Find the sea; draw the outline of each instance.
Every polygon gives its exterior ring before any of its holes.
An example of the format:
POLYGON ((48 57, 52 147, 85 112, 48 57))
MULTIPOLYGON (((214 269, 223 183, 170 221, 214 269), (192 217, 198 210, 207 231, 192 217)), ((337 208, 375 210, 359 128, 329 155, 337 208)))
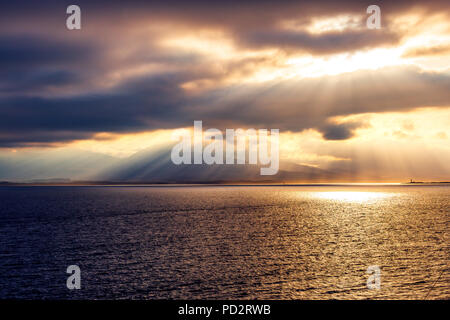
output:
POLYGON ((449 248, 450 186, 440 185, 335 185, 180 186, 0 186, 0 299, 323 299, 450 299, 449 248), (79 266, 80 289, 68 289, 68 266, 79 266))

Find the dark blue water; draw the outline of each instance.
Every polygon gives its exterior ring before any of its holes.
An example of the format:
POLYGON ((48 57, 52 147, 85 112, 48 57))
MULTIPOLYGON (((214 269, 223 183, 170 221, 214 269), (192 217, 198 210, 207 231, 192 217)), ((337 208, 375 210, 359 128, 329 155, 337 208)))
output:
POLYGON ((450 187, 441 186, 430 187, 394 186, 204 187, 67 187, 0 187, 0 298, 53 299, 81 299, 229 298, 264 299, 391 298, 395 299, 450 298, 448 239, 450 187), (77 264, 81 269, 81 290, 69 290, 66 286, 66 267, 77 264), (366 269, 371 265, 379 265, 382 271, 381 290, 368 290, 366 269))

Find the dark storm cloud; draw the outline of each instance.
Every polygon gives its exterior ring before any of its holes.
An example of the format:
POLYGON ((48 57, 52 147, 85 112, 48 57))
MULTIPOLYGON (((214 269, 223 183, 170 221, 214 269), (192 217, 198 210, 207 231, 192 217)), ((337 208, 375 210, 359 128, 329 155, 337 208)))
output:
POLYGON ((89 70, 88 67, 92 65, 96 59, 96 49, 91 45, 86 42, 75 42, 47 39, 40 36, 20 35, 12 36, 0 36, 0 93, 26 93, 31 90, 36 91, 50 86, 57 87, 79 83, 84 79, 81 70, 89 70))
POLYGON ((0 70, 13 70, 17 71, 33 67, 56 66, 65 66, 76 62, 80 63, 90 58, 93 54, 92 49, 88 45, 76 44, 70 41, 51 40, 41 37, 26 35, 15 35, 13 36, 0 36, 0 70))
MULTIPOLYGON (((189 96, 178 86, 190 77, 185 74, 162 75, 157 77, 136 79, 111 90, 111 93, 82 95, 69 98, 13 97, 0 99, 0 133, 11 135, 17 133, 22 143, 27 143, 27 131, 48 132, 52 139, 57 132, 73 132, 73 139, 78 139, 80 132, 130 132, 134 131, 192 126, 194 120, 203 120, 205 126, 223 128, 234 127, 275 128, 297 132, 309 128, 315 128, 322 132, 325 139, 337 140, 350 138, 353 130, 358 127, 359 123, 327 124, 332 117, 363 113, 407 110, 422 106, 447 106, 450 100, 450 75, 421 72, 417 69, 388 68, 377 72, 360 72, 318 79, 306 79, 292 83, 288 81, 269 85, 251 85, 211 91, 200 96, 189 96)), ((34 139, 31 133, 29 139, 34 139)))
MULTIPOLYGON (((148 44, 142 47, 130 49, 130 55, 118 58, 110 58, 109 51, 117 50, 116 45, 86 38, 82 38, 48 39, 40 35, 16 35, 12 36, 0 36, 0 93, 27 93, 31 90, 36 93, 40 89, 42 94, 47 87, 80 86, 85 86, 91 82, 95 85, 95 80, 103 78, 104 74, 120 66, 133 66, 153 63, 168 65, 172 67, 178 67, 200 65, 202 57, 193 53, 180 53, 162 49, 148 44)), ((192 69, 192 74, 198 71, 192 69)), ((190 76, 195 79, 195 74, 190 76)))
POLYGON ((341 124, 329 124, 319 128, 317 129, 323 134, 323 138, 327 140, 345 140, 351 138, 354 134, 353 130, 357 128, 362 124, 359 123, 345 123, 341 124))
POLYGON ((0 147, 5 148, 25 147, 36 146, 44 147, 51 146, 55 143, 59 143, 70 142, 74 140, 87 139, 91 137, 95 132, 87 132, 77 131, 73 132, 67 131, 53 131, 37 130, 39 131, 13 132, 15 131, 6 134, 0 133, 0 147))
POLYGON ((53 70, 33 71, 29 72, 25 71, 20 73, 16 71, 8 72, 4 72, 0 71, 0 92, 17 93, 29 91, 35 91, 50 87, 59 87, 79 83, 81 82, 81 77, 77 73, 65 70, 53 70))
POLYGON ((181 108, 186 106, 187 99, 178 85, 185 80, 186 74, 164 74, 164 75, 135 79, 115 88, 111 92, 64 97, 12 96, 0 98, 0 146, 22 146, 37 142, 43 143, 74 140, 89 137, 98 132, 129 132, 142 131, 161 128, 173 128, 180 124, 179 116, 185 117, 187 111, 181 108))
POLYGON ((327 140, 344 140, 349 139, 353 135, 350 129, 345 126, 339 125, 331 125, 324 128, 323 137, 327 140))

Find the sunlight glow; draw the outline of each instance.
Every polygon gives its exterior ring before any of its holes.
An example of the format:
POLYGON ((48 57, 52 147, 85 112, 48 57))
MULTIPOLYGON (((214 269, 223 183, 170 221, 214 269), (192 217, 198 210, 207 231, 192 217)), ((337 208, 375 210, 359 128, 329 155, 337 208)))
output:
POLYGON ((156 150, 167 145, 167 141, 170 141, 172 133, 171 129, 166 130, 158 130, 145 132, 117 134, 103 133, 96 134, 93 139, 75 141, 67 146, 76 149, 104 154, 120 158, 125 158, 145 149, 153 148, 156 150))
POLYGON ((392 196, 393 195, 389 193, 379 192, 358 192, 336 191, 331 192, 319 192, 313 193, 313 197, 329 200, 335 200, 345 202, 364 202, 383 199, 384 198, 392 196))
POLYGON ((329 32, 341 32, 345 30, 350 28, 355 29, 362 27, 360 26, 366 27, 363 23, 361 15, 353 15, 345 14, 343 15, 333 16, 329 17, 313 19, 310 24, 306 25, 301 20, 293 19, 285 20, 280 23, 280 28, 287 30, 304 32, 305 31, 312 34, 319 34, 329 32))
POLYGON ((286 73, 286 78, 295 77, 317 77, 327 75, 335 75, 343 73, 347 73, 359 70, 373 70, 388 66, 401 65, 406 63, 401 59, 402 49, 396 48, 394 49, 376 49, 368 51, 361 51, 356 53, 335 55, 327 58, 311 58, 305 57, 295 58, 291 58, 286 61, 286 64, 290 66, 286 73))

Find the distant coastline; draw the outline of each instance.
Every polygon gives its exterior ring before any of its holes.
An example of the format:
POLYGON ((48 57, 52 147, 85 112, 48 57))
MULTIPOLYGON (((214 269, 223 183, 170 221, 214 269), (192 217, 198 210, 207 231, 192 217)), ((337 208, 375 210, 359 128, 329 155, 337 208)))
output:
POLYGON ((45 180, 20 181, 0 181, 0 186, 335 186, 368 185, 401 185, 405 186, 450 185, 450 181, 420 181, 398 182, 297 182, 283 182, 267 180, 268 181, 253 181, 249 180, 235 181, 171 181, 164 182, 160 181, 74 181, 67 179, 47 179, 45 180))
POLYGON ((403 183, 401 184, 449 184, 450 182, 450 181, 415 181, 411 180, 411 181, 403 183))

